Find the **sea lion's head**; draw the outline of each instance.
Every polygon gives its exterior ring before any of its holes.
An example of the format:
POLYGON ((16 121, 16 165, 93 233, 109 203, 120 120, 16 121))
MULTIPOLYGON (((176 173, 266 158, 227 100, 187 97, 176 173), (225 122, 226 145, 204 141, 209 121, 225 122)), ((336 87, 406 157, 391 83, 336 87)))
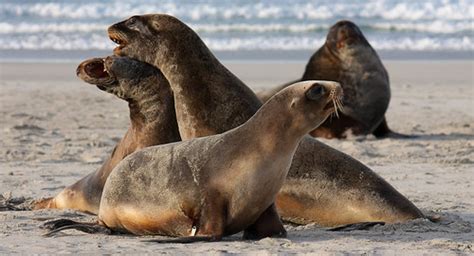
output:
POLYGON ((195 54, 200 54, 203 48, 207 49, 195 32, 185 24, 176 18, 172 16, 164 14, 149 14, 134 16, 110 26, 108 29, 109 38, 118 45, 114 50, 114 55, 127 56, 149 63, 154 64, 158 61, 174 57, 181 54, 185 54, 188 56, 195 54))
POLYGON ((123 99, 127 100, 131 99, 141 91, 145 91, 147 86, 156 86, 157 81, 153 82, 143 82, 147 79, 155 79, 160 76, 159 70, 149 64, 126 57, 112 56, 104 58, 94 58, 86 60, 79 64, 76 71, 78 77, 88 83, 95 85, 101 90, 111 93, 123 99))
POLYGON ((269 100, 268 102, 276 102, 275 105, 285 105, 289 104, 290 113, 294 113, 292 115, 291 126, 295 126, 308 132, 317 127, 326 120, 328 116, 334 113, 338 116, 338 110, 342 110, 342 103, 343 91, 341 86, 338 82, 319 80, 308 80, 293 84, 282 90, 269 100))
POLYGON ((342 20, 333 25, 330 29, 326 39, 326 45, 332 52, 340 54, 349 54, 357 52, 357 50, 364 48, 370 47, 370 45, 357 25, 350 21, 342 20))

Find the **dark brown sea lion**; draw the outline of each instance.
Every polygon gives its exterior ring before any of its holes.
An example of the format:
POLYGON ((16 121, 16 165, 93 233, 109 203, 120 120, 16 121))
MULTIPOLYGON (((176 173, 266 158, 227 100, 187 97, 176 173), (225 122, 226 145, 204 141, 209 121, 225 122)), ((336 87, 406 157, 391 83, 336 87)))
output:
MULTIPOLYGON (((344 108, 339 119, 329 119, 310 134, 316 137, 335 138, 345 138, 349 129, 353 135, 373 134, 377 137, 409 137, 391 131, 388 127, 384 116, 390 102, 390 87, 388 74, 375 50, 370 45, 359 28, 353 23, 349 21, 340 21, 331 27, 324 45, 317 51, 313 55, 306 66, 303 76, 300 81, 316 79, 339 81, 344 89, 344 108)), ((264 102, 272 95, 289 84, 258 94, 259 98, 264 102)))
MULTIPOLYGON (((212 240, 220 240, 222 236, 231 235, 244 230, 244 238, 260 238, 270 236, 285 236, 286 232, 273 205, 276 196, 284 182, 299 142, 307 133, 325 120, 337 108, 335 103, 343 94, 338 82, 320 81, 303 81, 295 84, 278 93, 264 105, 245 123, 224 133, 163 145, 148 147, 132 154, 119 163, 106 181, 100 205, 99 216, 100 224, 114 231, 145 235, 156 234, 181 237, 195 236, 212 240), (274 220, 269 226, 269 219, 274 220)), ((73 229, 81 224, 74 224, 73 229)), ((67 226, 59 229, 64 230, 67 226)))
MULTIPOLYGON (((151 15, 135 16, 109 27, 109 37, 120 45, 113 51, 117 54, 129 56, 154 65, 161 70, 170 83, 174 93, 177 118, 181 136, 184 140, 223 132, 231 129, 248 120, 261 104, 253 92, 218 61, 194 31, 177 19, 168 15, 157 14, 151 15)), ((302 140, 295 155, 288 175, 288 179, 277 198, 277 207, 283 219, 299 223, 308 223, 315 222, 325 226, 333 226, 349 224, 356 222, 381 221, 390 223, 423 217, 419 209, 369 168, 351 157, 308 136, 302 140)))
POLYGON ((149 146, 174 142, 180 140, 174 107, 173 95, 168 83, 160 71, 151 65, 125 57, 115 57, 99 58, 90 59, 83 62, 77 68, 77 76, 88 83, 96 85, 100 89, 113 94, 127 101, 129 106, 131 125, 125 135, 115 147, 111 155, 97 171, 91 173, 72 185, 66 188, 55 197, 42 200, 35 204, 35 209, 49 208, 74 209, 94 214, 98 213, 103 187, 110 173, 117 164, 124 158, 135 151, 149 146))

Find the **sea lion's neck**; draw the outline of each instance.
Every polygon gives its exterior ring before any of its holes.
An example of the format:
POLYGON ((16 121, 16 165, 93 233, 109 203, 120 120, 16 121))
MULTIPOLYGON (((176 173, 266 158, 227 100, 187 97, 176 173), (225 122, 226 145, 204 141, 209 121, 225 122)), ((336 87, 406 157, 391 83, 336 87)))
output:
POLYGON ((161 86, 158 90, 156 89, 143 90, 139 97, 128 99, 130 114, 131 126, 130 130, 133 134, 134 139, 138 140, 140 144, 146 144, 142 146, 167 143, 180 140, 179 135, 174 108, 174 104, 173 95, 169 87, 161 86))
MULTIPOLYGON (((206 90, 210 84, 209 78, 213 76, 213 72, 225 69, 222 65, 208 49, 203 43, 185 47, 188 48, 192 47, 192 50, 184 49, 179 49, 171 51, 174 53, 166 56, 160 56, 156 58, 155 66, 159 67, 169 82, 174 92, 180 94, 181 90, 191 91, 206 90)), ((199 94, 194 96, 199 97, 199 94)))
POLYGON ((174 50, 172 54, 162 58, 156 58, 155 66, 159 67, 169 82, 174 94, 177 118, 182 139, 188 139, 221 133, 236 127, 248 120, 257 110, 262 105, 253 92, 219 62, 203 43, 199 42, 187 47, 183 50, 174 50))
POLYGON ((260 152, 266 152, 269 154, 276 154, 281 155, 290 154, 295 151, 299 142, 306 132, 301 129, 297 126, 299 122, 297 117, 289 111, 289 106, 284 105, 284 102, 278 102, 277 100, 273 99, 260 108, 255 115, 239 128, 246 134, 252 134, 252 138, 248 138, 247 144, 259 147, 260 152))

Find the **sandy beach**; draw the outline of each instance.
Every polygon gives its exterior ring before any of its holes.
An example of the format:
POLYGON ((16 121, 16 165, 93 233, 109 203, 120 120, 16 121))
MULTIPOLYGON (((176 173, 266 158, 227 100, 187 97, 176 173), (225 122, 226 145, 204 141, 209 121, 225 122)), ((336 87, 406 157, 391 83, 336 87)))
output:
MULTIPOLYGON (((387 114, 388 123, 394 131, 419 136, 413 139, 376 139, 372 136, 352 137, 346 140, 321 140, 325 143, 354 157, 370 167, 425 212, 441 215, 441 223, 432 223, 426 220, 416 220, 407 223, 379 226, 367 231, 331 232, 314 225, 298 226, 287 226, 288 236, 285 240, 268 238, 258 241, 242 241, 238 234, 216 243, 174 244, 158 244, 144 241, 154 237, 90 235, 75 231, 67 231, 46 239, 39 227, 44 220, 65 217, 81 220, 94 220, 92 216, 73 211, 46 210, 34 211, 0 211, 0 254, 112 253, 209 254, 231 254, 238 253, 263 255, 284 254, 356 254, 451 255, 474 254, 474 62, 468 60, 448 61, 391 61, 383 62, 390 74, 392 97, 387 114)), ((53 196, 66 186, 98 168, 128 128, 128 108, 126 102, 81 81, 75 75, 76 63, 0 63, 0 193, 3 198, 37 198, 53 196)), ((276 62, 223 62, 227 67, 256 91, 284 83, 301 77, 305 62, 280 63, 276 62)))

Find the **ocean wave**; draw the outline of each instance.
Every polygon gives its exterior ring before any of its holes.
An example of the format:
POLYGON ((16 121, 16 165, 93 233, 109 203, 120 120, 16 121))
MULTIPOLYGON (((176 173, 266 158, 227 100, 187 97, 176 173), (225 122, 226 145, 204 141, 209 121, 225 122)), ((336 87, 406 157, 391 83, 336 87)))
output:
MULTIPOLYGON (((269 39, 265 37, 254 37, 256 38, 243 39, 239 38, 217 39, 203 39, 211 49, 219 51, 220 50, 279 50, 315 50, 322 45, 323 45, 325 40, 323 38, 305 37, 301 37, 297 38, 293 37, 281 37, 269 39)), ((370 40, 371 45, 377 50, 410 50, 423 51, 456 50, 474 50, 474 43, 472 39, 468 37, 458 38, 451 38, 443 39, 426 37, 417 39, 409 38, 383 39, 370 40)))
MULTIPOLYGON (((112 50, 116 45, 109 40, 106 35, 97 33, 85 38, 75 34, 65 37, 53 33, 39 36, 37 35, 27 35, 12 37, 0 37, 0 49, 5 50, 18 50, 22 49, 35 50, 51 49, 56 50, 112 50)), ((324 42, 324 37, 317 38, 308 36, 296 37, 283 36, 270 38, 263 36, 258 36, 247 38, 233 37, 223 38, 203 37, 204 42, 213 50, 217 51, 258 50, 314 50, 321 46, 324 42)), ((469 37, 465 36, 460 38, 432 38, 428 37, 416 38, 412 38, 408 37, 387 39, 383 38, 377 38, 369 41, 373 47, 378 50, 417 50, 421 51, 428 50, 474 50, 474 41, 469 37)))
MULTIPOLYGON (((215 33, 238 32, 266 33, 281 32, 294 33, 317 32, 327 32, 332 24, 328 23, 306 24, 287 24, 281 23, 259 24, 245 23, 223 24, 195 24, 191 23, 190 25, 197 33, 215 33)), ((381 31, 407 31, 426 32, 436 34, 445 34, 467 32, 472 34, 472 21, 451 22, 435 21, 433 22, 416 23, 400 22, 378 22, 370 24, 359 24, 363 32, 367 33, 374 30, 381 31)), ((94 23, 78 22, 60 23, 56 22, 52 23, 34 23, 26 22, 14 23, 0 22, 0 34, 16 34, 60 32, 64 33, 75 32, 79 32, 90 33, 100 31, 105 31, 110 24, 106 23, 94 23)))
POLYGON ((109 25, 105 24, 97 23, 79 23, 75 22, 71 23, 49 23, 41 24, 35 23, 23 22, 16 24, 12 23, 0 22, 0 34, 15 34, 38 33, 43 33, 60 32, 64 33, 75 32, 83 32, 88 33, 98 31, 105 31, 109 25))
POLYGON ((455 22, 448 22, 437 20, 436 21, 413 23, 414 22, 385 22, 375 23, 371 28, 378 29, 388 31, 408 31, 425 32, 439 34, 445 34, 466 32, 466 34, 471 34, 472 37, 473 29, 473 25, 472 20, 463 21, 455 22))
POLYGON ((75 2, 43 3, 28 4, 20 3, 3 3, 0 7, 0 14, 5 17, 33 17, 81 19, 111 17, 119 19, 133 15, 148 13, 166 13, 174 15, 186 20, 216 19, 221 20, 250 19, 272 19, 291 18, 301 20, 314 20, 344 18, 380 18, 386 20, 471 20, 474 16, 474 6, 470 0, 450 1, 392 1, 388 0, 356 2, 349 3, 341 0, 327 1, 317 1, 309 3, 302 1, 295 1, 290 4, 284 1, 266 1, 258 3, 251 1, 237 1, 231 2, 198 3, 191 1, 167 1, 157 4, 153 1, 140 1, 136 2, 130 1, 120 1, 80 3, 75 2))

